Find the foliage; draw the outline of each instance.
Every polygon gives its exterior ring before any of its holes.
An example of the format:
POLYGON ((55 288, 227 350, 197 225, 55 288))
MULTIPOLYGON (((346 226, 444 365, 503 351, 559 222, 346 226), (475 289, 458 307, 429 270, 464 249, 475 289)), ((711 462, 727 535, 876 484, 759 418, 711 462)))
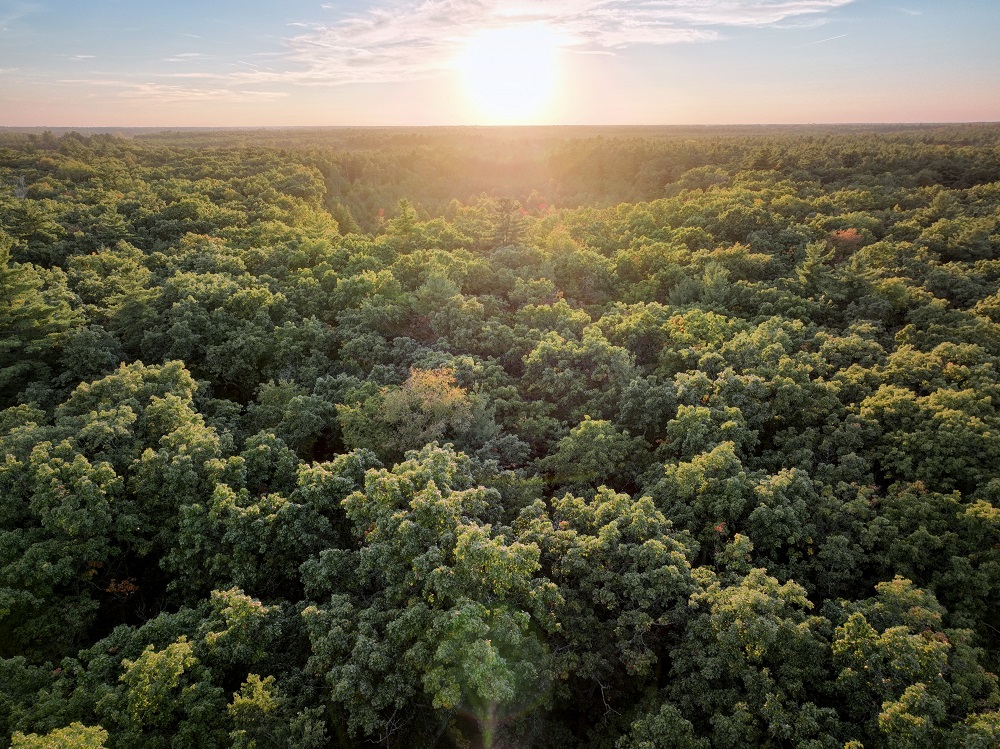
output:
POLYGON ((1000 729, 1000 375, 1000 127, 975 125, 901 127, 213 131, 105 134, 3 132, 0 144, 0 744, 18 747, 530 747, 616 749, 762 747, 995 747, 1000 729))

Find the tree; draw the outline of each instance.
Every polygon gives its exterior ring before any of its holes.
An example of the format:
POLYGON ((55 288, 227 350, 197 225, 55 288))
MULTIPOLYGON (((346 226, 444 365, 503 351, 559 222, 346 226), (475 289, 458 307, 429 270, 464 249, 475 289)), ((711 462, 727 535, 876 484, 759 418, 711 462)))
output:
POLYGON ((994 467, 1000 459, 1000 421, 994 399, 979 389, 938 389, 928 395, 920 396, 910 390, 891 385, 884 385, 861 404, 861 417, 880 427, 882 432, 878 462, 885 474, 893 480, 921 480, 933 489, 946 491, 956 487, 968 491, 994 476, 994 467))
POLYGON ((527 230, 527 222, 524 210, 519 201, 510 197, 501 197, 491 202, 490 206, 494 225, 492 243, 494 247, 503 247, 517 244, 522 241, 527 230))
POLYGON ((622 387, 635 376, 634 358, 624 349, 610 344, 597 328, 591 327, 585 330, 581 341, 565 338, 557 333, 548 333, 524 359, 523 387, 526 396, 552 404, 552 415, 565 424, 578 424, 588 416, 600 419, 612 418, 617 414, 622 387))
POLYGON ((75 317, 65 300, 57 294, 47 294, 41 274, 31 266, 11 263, 11 239, 0 230, 0 332, 0 391, 5 394, 0 400, 0 405, 10 405, 23 387, 30 382, 43 381, 54 363, 54 353, 62 333, 74 323, 75 317))
POLYGON ((706 738, 697 736, 690 721, 684 718, 676 707, 665 700, 657 710, 655 706, 640 717, 631 725, 629 732, 618 740, 615 745, 616 749, 708 749, 709 743, 706 738))
POLYGON ((571 492, 591 494, 601 485, 608 485, 620 489, 634 488, 639 476, 649 461, 649 449, 642 439, 632 438, 628 431, 619 431, 608 421, 587 418, 556 444, 555 450, 537 463, 538 469, 549 477, 552 484, 571 492))
POLYGON ((845 714, 859 722, 873 742, 883 740, 889 747, 908 747, 947 743, 956 717, 960 722, 985 707, 994 710, 1000 700, 996 676, 983 670, 968 631, 944 628, 942 619, 944 612, 934 597, 903 578, 897 577, 876 586, 877 597, 854 603, 841 602, 846 619, 837 627, 832 646, 833 662, 838 671, 835 684, 845 701, 845 714))
POLYGON ((540 549, 534 544, 521 542, 511 530, 494 526, 489 520, 498 514, 497 494, 473 483, 467 458, 431 444, 391 470, 369 471, 363 489, 343 501, 356 541, 355 550, 328 550, 302 568, 309 595, 320 600, 303 611, 313 651, 310 666, 324 675, 333 702, 344 711, 347 729, 395 745, 444 730, 461 709, 473 714, 472 729, 488 747, 496 732, 499 718, 535 703, 550 679, 547 648, 541 635, 557 626, 551 609, 556 599, 552 584, 537 576, 540 549), (416 709, 428 699, 435 712, 416 709))
POLYGON ((702 587, 691 599, 695 614, 685 633, 683 642, 672 651, 672 682, 666 691, 674 705, 703 732, 710 734, 714 747, 735 747, 784 743, 800 746, 843 746, 835 741, 841 732, 836 711, 823 705, 821 688, 829 678, 829 645, 825 634, 829 626, 824 618, 807 613, 812 607, 803 588, 793 582, 782 584, 761 569, 752 569, 727 583, 705 568, 697 576, 702 587))
POLYGON ((0 438, 6 458, 0 470, 6 489, 0 496, 0 512, 10 525, 0 538, 0 589, 8 602, 0 612, 4 648, 51 657, 80 642, 101 612, 109 623, 131 615, 132 607, 156 606, 164 586, 158 567, 160 559, 177 544, 180 508, 211 494, 225 445, 216 432, 205 426, 192 401, 197 385, 178 362, 148 368, 140 363, 121 367, 115 373, 77 387, 51 418, 26 406, 7 412, 0 438))
POLYGON ((63 728, 56 729, 44 735, 15 733, 12 740, 11 749, 105 749, 105 743, 108 738, 108 732, 99 726, 85 726, 77 721, 63 728))
POLYGON ((202 594, 217 586, 237 586, 251 594, 269 599, 279 595, 295 598, 301 595, 300 566, 321 550, 346 545, 350 538, 340 501, 361 486, 365 470, 380 466, 372 453, 361 451, 339 456, 330 462, 305 465, 279 440, 264 432, 248 439, 243 451, 218 465, 214 489, 180 507, 176 543, 163 560, 162 566, 173 574, 173 588, 202 594))
POLYGON ((345 443, 348 447, 371 449, 387 464, 399 460, 406 451, 418 449, 431 442, 446 440, 461 447, 480 448, 499 432, 481 398, 457 385, 453 368, 422 369, 414 367, 401 387, 383 389, 356 404, 338 404, 337 411, 345 443))
POLYGON ((683 623, 686 601, 693 589, 690 565, 694 550, 690 537, 676 532, 647 496, 636 500, 602 486, 591 499, 567 495, 552 500, 550 513, 540 500, 523 510, 515 524, 523 537, 541 548, 541 562, 546 575, 559 587, 555 611, 560 627, 550 638, 556 656, 554 667, 568 687, 562 692, 569 708, 581 715, 594 714, 604 716, 625 709, 663 667, 661 659, 683 623))
POLYGON ((664 465, 662 478, 649 488, 651 496, 666 517, 691 533, 709 550, 721 539, 740 529, 753 501, 753 482, 734 451, 733 443, 725 442, 708 452, 697 456, 690 461, 664 465))

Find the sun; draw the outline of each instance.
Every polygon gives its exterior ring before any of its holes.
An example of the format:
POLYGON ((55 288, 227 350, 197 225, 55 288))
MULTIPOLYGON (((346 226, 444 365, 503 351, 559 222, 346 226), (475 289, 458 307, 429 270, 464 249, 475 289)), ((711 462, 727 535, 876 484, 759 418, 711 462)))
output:
POLYGON ((477 116, 486 118, 491 124, 523 124, 537 119, 550 106, 558 74, 559 35, 542 23, 483 30, 470 37, 456 63, 462 75, 471 102, 475 108, 477 116))

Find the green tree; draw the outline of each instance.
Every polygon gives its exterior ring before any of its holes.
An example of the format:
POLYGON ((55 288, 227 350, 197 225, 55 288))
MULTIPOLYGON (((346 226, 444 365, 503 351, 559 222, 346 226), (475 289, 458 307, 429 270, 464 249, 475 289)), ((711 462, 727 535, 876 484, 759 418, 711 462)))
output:
POLYGON ((624 349, 610 344, 596 327, 585 329, 582 340, 567 339, 557 333, 548 333, 524 359, 523 387, 526 396, 552 404, 552 415, 567 425, 580 423, 588 416, 598 419, 614 419, 620 406, 621 389, 635 376, 634 358, 624 349))
POLYGON ((337 413, 345 444, 351 448, 372 449, 386 464, 398 461, 406 451, 418 449, 431 442, 446 440, 462 448, 477 449, 494 438, 500 432, 482 399, 458 385, 453 367, 426 369, 414 367, 402 386, 381 388, 378 392, 355 404, 337 404, 337 413))
POLYGON ((498 515, 497 494, 473 483, 467 458, 432 444, 391 470, 369 471, 363 490, 343 500, 357 543, 356 550, 327 550, 302 568, 308 593, 322 600, 303 611, 313 651, 310 666, 324 675, 332 701, 343 709, 348 729, 394 745, 441 732, 465 709, 473 715, 472 729, 489 746, 502 716, 535 703, 545 693, 549 672, 547 648, 540 634, 557 626, 551 608, 557 599, 552 584, 537 576, 540 549, 534 544, 520 542, 512 531, 494 526, 489 519, 498 515), (435 712, 416 709, 428 699, 435 712))
POLYGON ((600 485, 607 485, 619 489, 634 489, 639 476, 649 461, 649 449, 643 440, 632 438, 628 431, 619 431, 609 421, 593 420, 588 417, 559 442, 553 451, 537 463, 538 470, 548 476, 552 484, 571 492, 592 494, 600 485))
POLYGON ((56 729, 44 735, 15 733, 12 740, 11 749, 105 749, 105 743, 108 739, 108 732, 98 726, 85 726, 81 723, 75 722, 63 728, 56 729))
POLYGON ((841 732, 836 711, 823 705, 821 688, 829 678, 830 662, 828 638, 829 624, 824 618, 807 613, 812 607, 803 588, 793 582, 782 584, 761 569, 753 569, 728 584, 707 569, 697 573, 703 589, 691 596, 695 614, 684 635, 684 641, 673 650, 672 671, 674 679, 666 691, 672 701, 690 721, 711 736, 713 746, 728 747, 783 745, 800 746, 843 746, 837 740, 841 732))
POLYGON ((620 738, 615 745, 616 749, 708 749, 709 743, 706 738, 697 736, 690 721, 684 718, 676 707, 668 702, 663 702, 660 706, 645 713, 632 724, 628 733, 620 738))
POLYGON ((854 603, 842 602, 846 620, 837 627, 832 646, 833 662, 838 671, 835 684, 846 703, 846 714, 858 721, 874 742, 881 740, 891 747, 912 747, 947 743, 956 717, 959 721, 984 708, 995 708, 1000 699, 996 676, 985 671, 979 663, 979 655, 967 630, 949 629, 943 626, 943 609, 932 595, 918 588, 903 577, 876 585, 877 597, 854 603))
POLYGON ((56 347, 63 332, 73 324, 75 317, 65 300, 44 287, 44 281, 40 273, 30 265, 23 265, 11 262, 11 240, 0 230, 0 332, 0 391, 5 394, 0 400, 0 405, 10 405, 22 388, 30 382, 44 381, 54 363, 56 347))
POLYGON ((623 710, 662 668, 661 656, 683 621, 687 598, 693 590, 690 565, 694 552, 690 537, 677 533, 648 497, 636 500, 602 486, 592 498, 579 498, 570 494, 552 500, 551 514, 540 500, 523 510, 516 524, 524 538, 541 547, 541 562, 547 576, 558 586, 559 599, 555 611, 560 627, 550 638, 556 655, 555 669, 568 684, 563 694, 570 708, 582 715, 603 715, 623 710))

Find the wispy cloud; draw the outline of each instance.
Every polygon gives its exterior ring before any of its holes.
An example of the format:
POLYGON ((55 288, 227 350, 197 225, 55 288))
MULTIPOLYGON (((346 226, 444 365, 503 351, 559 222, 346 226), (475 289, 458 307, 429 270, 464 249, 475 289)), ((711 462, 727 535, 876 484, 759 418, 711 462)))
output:
POLYGON ((244 101, 279 98, 289 85, 308 86, 404 81, 430 77, 452 68, 471 40, 486 31, 514 26, 543 26, 557 45, 572 53, 606 55, 637 45, 660 45, 705 42, 720 39, 732 28, 806 24, 824 19, 830 12, 855 0, 545 0, 375 0, 367 9, 347 14, 339 2, 324 5, 332 20, 298 19, 288 25, 282 51, 243 52, 238 60, 215 54, 184 52, 165 57, 160 72, 149 77, 158 83, 137 83, 135 78, 120 76, 118 81, 96 80, 90 82, 107 95, 108 87, 117 88, 117 96, 164 101, 244 101))
POLYGON ((170 62, 174 63, 181 62, 194 62, 208 57, 205 54, 196 52, 188 52, 186 53, 181 53, 173 55, 164 59, 165 62, 170 62))
MULTIPOLYGON (((59 84, 90 87, 107 92, 112 97, 128 100, 145 100, 151 103, 160 104, 207 101, 236 102, 256 102, 276 100, 286 97, 288 93, 269 90, 258 90, 226 86, 185 85, 143 81, 139 82, 108 78, 88 78, 84 79, 61 79, 55 82, 59 84)), ((91 96, 99 96, 94 92, 91 96)))
POLYGON ((274 72, 278 72, 275 68, 264 66, 254 63, 242 60, 238 60, 234 63, 229 64, 235 67, 241 66, 253 70, 260 70, 274 72))
POLYGON ((129 85, 116 80, 101 78, 76 78, 72 79, 60 79, 53 81, 56 84, 79 85, 101 87, 120 87, 129 85))
POLYGON ((256 90, 245 90, 229 88, 214 88, 194 87, 157 83, 141 83, 128 85, 120 91, 119 96, 126 99, 143 99, 155 103, 195 102, 200 101, 225 102, 254 102, 271 101, 283 98, 288 94, 283 92, 256 90))
MULTIPOLYGON (((425 0, 402 5, 378 6, 324 25, 304 24, 308 30, 286 41, 299 70, 284 73, 284 78, 299 83, 341 83, 403 80, 447 70, 472 35, 483 30, 521 24, 545 24, 561 40, 562 46, 579 51, 602 52, 642 44, 658 45, 710 41, 721 37, 726 27, 758 27, 819 16, 854 0, 551 0, 545 3, 511 0, 425 0)), ((322 6, 335 11, 334 3, 322 6)))
POLYGON ((17 22, 42 8, 41 4, 37 2, 18 2, 6 2, 0 5, 0 26, 4 27, 17 22))
POLYGON ((843 34, 831 37, 830 37, 799 45, 795 48, 800 48, 812 46, 832 41, 843 38, 848 36, 848 34, 843 34))

